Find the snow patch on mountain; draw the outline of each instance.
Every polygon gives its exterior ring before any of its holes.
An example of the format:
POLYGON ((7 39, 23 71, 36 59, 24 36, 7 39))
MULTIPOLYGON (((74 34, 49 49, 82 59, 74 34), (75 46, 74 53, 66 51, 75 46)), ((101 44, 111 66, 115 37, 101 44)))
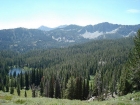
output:
POLYGON ((81 29, 76 32, 79 32, 83 29, 81 29))
POLYGON ((55 38, 53 35, 52 38, 53 39, 59 42, 61 41, 61 37, 55 38))
POLYGON ((65 42, 70 42, 68 43, 76 42, 73 40, 65 40, 65 42))
POLYGON ((73 31, 77 29, 75 29, 68 29, 65 31, 73 31))
POLYGON ((119 29, 121 27, 117 28, 109 32, 106 32, 106 34, 111 34, 116 33, 119 29))
POLYGON ((64 37, 63 36, 62 41, 67 42, 71 42, 69 43, 74 42, 76 41, 72 40, 69 40, 64 37))
POLYGON ((103 32, 96 31, 93 33, 91 33, 86 30, 86 32, 85 33, 80 36, 82 36, 87 39, 93 39, 99 37, 101 35, 103 35, 103 32))
POLYGON ((136 32, 132 31, 127 35, 122 37, 127 37, 132 36, 136 34, 136 32))
POLYGON ((76 41, 73 40, 69 40, 64 37, 60 38, 62 37, 55 38, 53 35, 52 38, 53 39, 59 42, 65 41, 63 42, 68 42, 71 43, 76 41))
POLYGON ((132 31, 127 35, 131 36, 136 34, 136 32, 132 31))

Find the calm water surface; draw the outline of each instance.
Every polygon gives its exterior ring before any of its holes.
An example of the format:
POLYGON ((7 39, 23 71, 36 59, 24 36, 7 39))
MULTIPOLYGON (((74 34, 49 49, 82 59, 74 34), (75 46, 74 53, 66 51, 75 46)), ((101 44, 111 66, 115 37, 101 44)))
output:
POLYGON ((15 71, 17 76, 19 74, 20 74, 22 70, 22 73, 25 73, 24 69, 18 68, 13 68, 9 71, 9 75, 12 74, 13 75, 15 71))

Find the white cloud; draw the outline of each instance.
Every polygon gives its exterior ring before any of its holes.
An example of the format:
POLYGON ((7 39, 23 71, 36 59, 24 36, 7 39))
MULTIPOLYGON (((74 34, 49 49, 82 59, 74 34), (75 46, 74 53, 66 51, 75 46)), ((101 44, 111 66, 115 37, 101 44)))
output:
POLYGON ((129 13, 140 13, 140 10, 136 9, 130 9, 126 11, 129 13))

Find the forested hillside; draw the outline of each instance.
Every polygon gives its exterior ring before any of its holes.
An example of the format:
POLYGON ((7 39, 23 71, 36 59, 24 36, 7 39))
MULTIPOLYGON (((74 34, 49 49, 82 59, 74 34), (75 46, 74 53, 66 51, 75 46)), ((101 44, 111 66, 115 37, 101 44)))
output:
POLYGON ((39 91, 41 96, 50 97, 60 98, 77 99, 84 100, 93 95, 98 97, 99 101, 107 98, 108 94, 115 94, 113 93, 119 94, 122 88, 120 90, 120 76, 123 77, 122 73, 124 68, 130 52, 134 46, 133 37, 128 38, 124 38, 116 40, 101 40, 93 41, 80 45, 76 45, 71 47, 46 50, 35 50, 28 52, 24 53, 20 53, 9 51, 1 51, 0 54, 0 89, 7 92, 9 91, 12 95, 14 88, 16 88, 19 96, 20 94, 20 90, 25 88, 27 90, 31 89, 33 98, 39 96, 35 93, 39 91), (14 67, 25 68, 27 69, 25 73, 22 73, 16 76, 15 73, 8 76, 9 69, 14 67))

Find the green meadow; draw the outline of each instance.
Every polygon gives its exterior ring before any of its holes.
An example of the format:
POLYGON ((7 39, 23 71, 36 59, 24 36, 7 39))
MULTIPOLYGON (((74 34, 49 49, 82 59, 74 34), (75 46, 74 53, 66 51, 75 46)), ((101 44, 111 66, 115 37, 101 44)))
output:
POLYGON ((21 94, 19 97, 17 94, 16 89, 13 95, 12 93, 12 95, 7 92, 4 92, 0 91, 0 105, 140 105, 140 92, 135 93, 131 94, 128 94, 124 96, 118 97, 116 95, 116 98, 111 98, 107 100, 103 101, 93 100, 95 101, 90 101, 90 102, 87 100, 82 101, 78 100, 59 99, 43 97, 39 96, 34 98, 32 98, 32 95, 31 90, 25 92, 27 92, 27 97, 24 96, 25 91, 23 90, 21 90, 21 94))

